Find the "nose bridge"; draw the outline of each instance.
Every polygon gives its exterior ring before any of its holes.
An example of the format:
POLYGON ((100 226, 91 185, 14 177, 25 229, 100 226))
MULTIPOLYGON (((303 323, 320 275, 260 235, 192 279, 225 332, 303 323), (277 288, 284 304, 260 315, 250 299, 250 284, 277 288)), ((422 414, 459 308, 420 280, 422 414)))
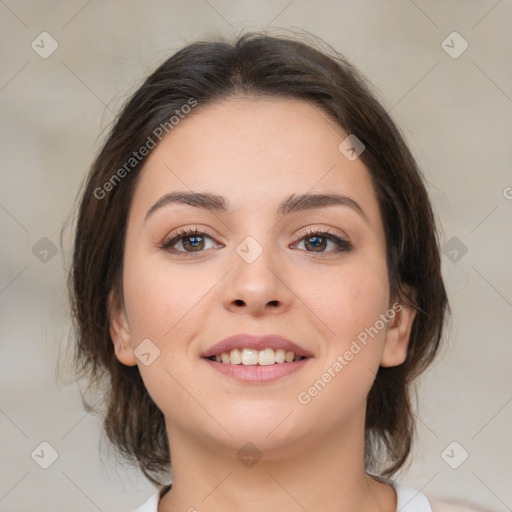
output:
POLYGON ((249 205, 245 204, 241 217, 243 221, 239 223, 236 235, 241 238, 235 248, 236 253, 243 262, 248 265, 254 265, 254 263, 259 262, 257 267, 266 264, 270 267, 273 263, 278 249, 275 243, 275 231, 274 229, 276 222, 272 216, 265 213, 262 208, 253 207, 249 210, 249 205))
POLYGON ((278 262, 277 254, 278 250, 272 238, 271 232, 267 234, 260 230, 259 232, 248 235, 236 246, 235 251, 236 255, 234 272, 239 278, 252 283, 252 288, 259 285, 268 287, 275 278, 278 262))
POLYGON ((289 293, 281 278, 284 273, 282 265, 286 264, 280 260, 280 252, 275 243, 272 231, 261 217, 258 223, 258 229, 249 229, 244 232, 248 233, 235 248, 232 258, 233 266, 230 276, 226 283, 223 300, 225 307, 230 308, 243 306, 253 313, 261 312, 269 306, 274 309, 279 306, 283 309, 289 302, 289 293))

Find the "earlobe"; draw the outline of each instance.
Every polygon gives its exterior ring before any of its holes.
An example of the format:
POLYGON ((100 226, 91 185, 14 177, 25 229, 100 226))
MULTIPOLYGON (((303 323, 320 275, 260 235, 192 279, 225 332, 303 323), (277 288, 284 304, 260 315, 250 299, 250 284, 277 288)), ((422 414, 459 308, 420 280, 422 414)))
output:
POLYGON ((406 304, 395 302, 390 310, 395 312, 394 316, 390 321, 388 325, 383 353, 382 355, 381 364, 382 367, 391 367, 400 365, 406 360, 407 354, 413 322, 417 312, 410 306, 406 304))
POLYGON ((110 333, 117 359, 123 364, 129 366, 133 366, 137 364, 137 361, 133 353, 131 342, 131 337, 129 325, 126 317, 126 313, 119 301, 115 299, 114 293, 112 290, 108 296, 108 307, 110 322, 110 333))

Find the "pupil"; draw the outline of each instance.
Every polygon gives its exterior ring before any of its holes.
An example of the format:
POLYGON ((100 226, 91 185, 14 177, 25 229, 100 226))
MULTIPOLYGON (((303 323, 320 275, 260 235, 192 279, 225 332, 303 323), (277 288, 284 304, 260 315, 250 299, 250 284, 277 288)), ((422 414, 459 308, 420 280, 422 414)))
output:
POLYGON ((184 239, 184 244, 189 246, 190 244, 191 248, 197 249, 195 248, 201 248, 202 238, 201 236, 189 236, 188 238, 184 239))
POLYGON ((308 238, 308 243, 314 248, 322 248, 325 243, 326 242, 322 243, 322 241, 324 237, 315 236, 308 238))

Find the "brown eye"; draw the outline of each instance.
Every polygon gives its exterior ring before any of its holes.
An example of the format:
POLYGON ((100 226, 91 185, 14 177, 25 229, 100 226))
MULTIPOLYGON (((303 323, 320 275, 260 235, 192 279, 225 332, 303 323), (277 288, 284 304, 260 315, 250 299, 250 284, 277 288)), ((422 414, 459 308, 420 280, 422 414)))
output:
POLYGON ((328 232, 320 231, 313 231, 301 235, 295 243, 296 244, 303 241, 306 248, 306 252, 313 252, 321 254, 327 253, 349 252, 352 248, 351 244, 346 240, 328 232), (332 250, 326 250, 329 241, 335 246, 332 250))
POLYGON ((327 239, 326 237, 318 236, 313 236, 305 238, 305 246, 308 248, 312 248, 313 251, 318 252, 322 252, 325 248, 327 245, 327 239))
POLYGON ((189 249, 193 250, 194 251, 198 251, 204 248, 205 242, 203 237, 199 235, 193 235, 195 236, 190 236, 184 237, 181 239, 183 247, 188 250, 189 249))
POLYGON ((209 247, 205 247, 207 240, 213 240, 210 236, 196 229, 191 230, 189 229, 185 229, 179 231, 163 242, 161 248, 170 252, 179 253, 179 252, 184 253, 201 252, 205 249, 211 248, 209 247), (177 245, 177 248, 173 247, 177 245))

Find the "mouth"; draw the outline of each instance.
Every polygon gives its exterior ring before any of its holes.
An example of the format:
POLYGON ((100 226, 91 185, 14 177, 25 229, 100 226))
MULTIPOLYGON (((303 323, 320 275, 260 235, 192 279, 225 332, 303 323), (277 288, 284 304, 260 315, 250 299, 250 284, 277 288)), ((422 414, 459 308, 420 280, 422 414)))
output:
POLYGON ((295 372, 306 365, 309 359, 313 359, 313 354, 297 344, 283 337, 276 335, 259 335, 239 334, 225 339, 211 347, 201 354, 201 358, 213 369, 222 374, 247 383, 259 383, 270 382, 295 372))
MULTIPOLYGON (((233 363, 228 363, 218 362, 216 357, 203 358, 206 364, 211 367, 214 371, 243 383, 252 384, 260 384, 270 383, 296 372, 308 364, 312 357, 296 357, 290 362, 284 361, 283 363, 259 364, 257 361, 255 364, 233 363)), ((252 355, 252 361, 256 360, 252 355)))
POLYGON ((207 358, 208 360, 223 364, 241 365, 248 366, 268 366, 278 364, 287 364, 299 361, 307 358, 307 356, 296 355, 294 351, 289 350, 285 350, 281 348, 277 349, 268 347, 261 350, 249 348, 236 348, 229 351, 224 351, 219 354, 213 355, 207 358))
POLYGON ((234 335, 224 339, 212 346, 201 354, 201 357, 213 361, 224 364, 269 366, 269 365, 290 363, 304 359, 312 356, 313 354, 299 345, 279 335, 270 334, 264 335, 254 335, 242 333, 234 335))

